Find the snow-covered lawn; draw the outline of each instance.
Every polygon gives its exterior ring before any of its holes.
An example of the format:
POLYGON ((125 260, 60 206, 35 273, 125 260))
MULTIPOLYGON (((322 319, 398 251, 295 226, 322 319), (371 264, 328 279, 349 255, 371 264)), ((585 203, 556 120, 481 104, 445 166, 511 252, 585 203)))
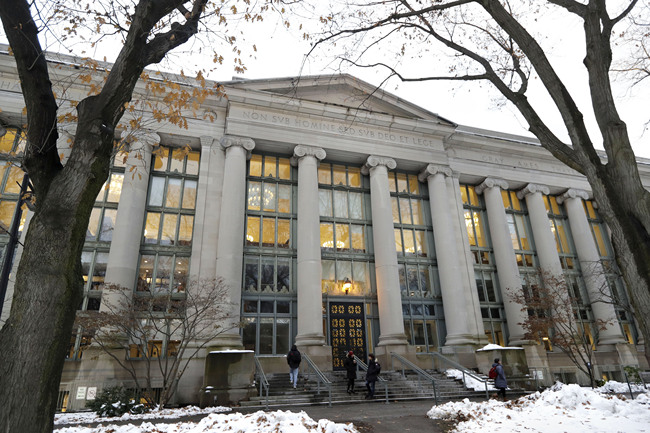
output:
MULTIPOLYGON (((427 414, 431 418, 453 420, 458 422, 454 433, 475 433, 489 431, 504 433, 520 432, 524 433, 635 433, 650 432, 650 393, 642 393, 632 400, 622 395, 628 391, 627 385, 610 381, 605 387, 595 390, 574 385, 557 384, 549 390, 506 402, 494 400, 475 402, 464 400, 433 407, 427 414)), ((326 419, 315 421, 304 412, 277 411, 267 412, 261 411, 246 415, 238 413, 208 413, 196 407, 150 413, 146 415, 126 415, 119 420, 136 420, 144 417, 171 418, 207 413, 200 422, 176 422, 172 424, 154 424, 146 421, 139 426, 131 424, 123 426, 111 425, 109 419, 100 419, 103 424, 96 427, 73 427, 56 429, 54 433, 219 433, 223 432, 244 433, 359 433, 353 424, 336 423, 326 419)), ((55 420, 56 424, 98 422, 94 414, 59 414, 55 420)), ((224 412, 230 409, 222 407, 206 409, 214 412, 224 412)), ((635 387, 634 392, 644 391, 639 387, 635 387)), ((355 410, 349 405, 346 410, 355 410)), ((408 427, 406 420, 404 427, 408 427)))
MULTIPOLYGON (((509 432, 544 433, 556 432, 577 433, 587 432, 594 433, 623 433, 650 432, 650 398, 647 393, 639 395, 634 401, 622 396, 606 394, 576 385, 564 385, 558 383, 551 389, 507 402, 492 400, 481 402, 471 402, 466 399, 459 402, 450 402, 443 405, 433 407, 427 414, 430 418, 453 420, 459 421, 453 433, 475 433, 487 431, 509 432)), ((606 389, 615 389, 619 392, 627 392, 627 386, 616 386, 612 384, 606 389)))
POLYGON ((101 422, 105 424, 112 421, 129 420, 160 419, 164 418, 166 419, 183 417, 204 414, 228 412, 231 411, 231 408, 222 406, 203 408, 204 409, 194 406, 187 406, 187 407, 176 409, 164 409, 141 414, 131 414, 127 413, 120 417, 110 417, 100 418, 93 412, 59 413, 55 414, 54 425, 71 424, 84 424, 101 422))

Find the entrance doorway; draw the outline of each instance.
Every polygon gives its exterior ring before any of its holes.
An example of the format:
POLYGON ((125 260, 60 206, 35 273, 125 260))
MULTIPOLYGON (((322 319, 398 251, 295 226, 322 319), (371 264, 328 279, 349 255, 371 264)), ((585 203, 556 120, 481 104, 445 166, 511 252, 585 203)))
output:
POLYGON ((365 361, 366 357, 365 332, 363 308, 363 303, 339 302, 333 302, 329 304, 329 322, 331 341, 333 365, 333 370, 344 370, 343 363, 348 351, 352 350, 356 356, 365 361))

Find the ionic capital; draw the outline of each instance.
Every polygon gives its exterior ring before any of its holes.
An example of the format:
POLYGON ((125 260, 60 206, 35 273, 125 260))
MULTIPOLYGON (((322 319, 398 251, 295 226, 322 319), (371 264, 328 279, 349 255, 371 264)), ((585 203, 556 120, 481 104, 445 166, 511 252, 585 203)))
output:
POLYGON ((450 167, 433 164, 429 164, 418 174, 418 180, 421 182, 425 182, 428 178, 437 174, 441 174, 447 177, 452 177, 453 173, 452 169, 450 167))
POLYGON ((210 136, 202 136, 201 135, 200 140, 201 147, 212 147, 215 143, 219 143, 220 142, 216 141, 214 137, 210 136))
POLYGON ((386 157, 370 155, 367 159, 366 163, 362 167, 362 174, 368 174, 374 169, 380 166, 384 166, 388 169, 395 169, 397 165, 396 161, 394 159, 386 157))
POLYGON ((567 200, 575 198, 580 198, 584 200, 588 200, 589 199, 589 195, 586 191, 577 189, 570 188, 572 189, 569 189, 563 194, 557 197, 557 202, 560 204, 567 200))
POLYGON ((497 187, 503 190, 507 190, 509 186, 505 180, 497 178, 487 177, 482 183, 475 187, 476 194, 482 194, 486 189, 491 188, 497 187))
POLYGON ((550 189, 544 185, 530 183, 516 193, 518 199, 524 199, 528 195, 537 193, 541 193, 543 195, 547 195, 550 193, 550 189))
POLYGON ((252 151, 255 147, 255 143, 253 139, 246 137, 237 136, 229 135, 224 135, 220 141, 222 148, 226 149, 233 147, 242 147, 248 153, 252 151))
POLYGON ((319 161, 323 160, 326 156, 326 153, 324 149, 317 147, 303 145, 299 145, 294 148, 294 153, 290 160, 292 166, 297 166, 300 159, 304 157, 310 156, 315 158, 319 161))

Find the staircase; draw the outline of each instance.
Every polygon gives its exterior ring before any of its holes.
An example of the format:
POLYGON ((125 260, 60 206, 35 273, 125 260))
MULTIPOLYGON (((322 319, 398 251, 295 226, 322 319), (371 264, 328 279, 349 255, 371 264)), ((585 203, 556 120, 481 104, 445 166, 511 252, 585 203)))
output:
MULTIPOLYGON (((319 394, 317 382, 300 375, 298 386, 295 390, 289 380, 289 372, 280 374, 268 375, 269 388, 268 407, 299 405, 329 404, 329 396, 328 389, 321 384, 319 394)), ((375 400, 386 402, 386 393, 385 384, 388 388, 388 401, 396 401, 423 399, 429 399, 433 402, 433 389, 431 383, 418 382, 418 375, 407 372, 404 378, 400 372, 392 371, 382 372, 381 377, 386 381, 377 381, 375 389, 375 400)), ((358 403, 365 402, 365 372, 359 370, 355 384, 356 393, 351 395, 347 393, 347 381, 344 371, 324 372, 324 374, 331 382, 331 404, 346 403, 358 403)), ((485 398, 485 391, 475 391, 467 389, 460 381, 448 378, 444 374, 428 371, 436 380, 438 402, 467 398, 485 398)), ((259 397, 259 393, 247 401, 240 402, 240 407, 266 407, 266 396, 259 397)))

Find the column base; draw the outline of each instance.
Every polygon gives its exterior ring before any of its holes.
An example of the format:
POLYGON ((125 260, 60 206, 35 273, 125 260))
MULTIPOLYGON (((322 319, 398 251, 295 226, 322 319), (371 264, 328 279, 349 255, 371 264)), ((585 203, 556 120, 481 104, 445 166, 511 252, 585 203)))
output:
POLYGON ((468 346, 466 345, 476 346, 480 344, 481 342, 479 337, 475 335, 471 334, 459 334, 455 335, 448 335, 445 342, 445 346, 468 346))
POLYGON ((600 334, 598 337, 598 342, 597 346, 599 347, 601 346, 612 345, 627 344, 627 342, 623 336, 621 335, 614 335, 608 336, 600 334))
POLYGON ((300 334, 296 336, 295 340, 295 344, 300 347, 313 346, 325 346, 326 343, 323 334, 313 333, 311 334, 300 334))
POLYGON ((241 336, 238 334, 228 334, 224 333, 215 338, 208 346, 212 350, 242 350, 244 349, 241 336))
POLYGON ((377 345, 378 347, 385 346, 408 346, 408 342, 405 334, 402 333, 398 334, 386 334, 380 335, 378 344, 377 345))
MULTIPOLYGON (((331 346, 319 345, 312 345, 302 346, 300 343, 296 342, 297 347, 301 353, 307 355, 316 365, 321 371, 332 371, 333 367, 332 352, 331 346)), ((307 371, 306 363, 304 360, 301 365, 301 369, 306 369, 302 371, 307 371)))

